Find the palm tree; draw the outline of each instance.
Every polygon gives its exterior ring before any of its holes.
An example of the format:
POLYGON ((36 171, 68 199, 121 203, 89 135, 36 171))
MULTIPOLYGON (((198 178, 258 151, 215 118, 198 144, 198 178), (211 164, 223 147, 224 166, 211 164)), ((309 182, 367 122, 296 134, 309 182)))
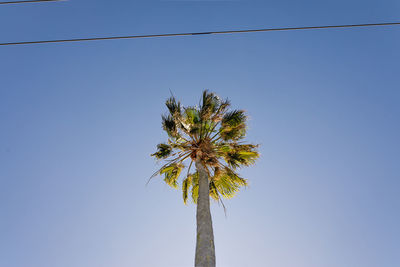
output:
POLYGON ((210 197, 222 203, 222 198, 232 198, 242 186, 247 186, 247 180, 239 176, 236 171, 239 167, 252 165, 259 156, 257 149, 258 145, 246 144, 242 141, 246 133, 246 116, 244 110, 236 110, 228 111, 231 103, 227 100, 221 100, 217 95, 204 90, 199 107, 195 106, 184 107, 172 96, 166 102, 169 114, 162 116, 162 126, 168 135, 168 141, 157 145, 157 151, 151 155, 166 162, 152 177, 158 175, 164 175, 164 181, 173 188, 178 188, 178 178, 185 167, 184 162, 189 161, 188 170, 182 182, 183 200, 186 205, 190 192, 193 202, 197 204, 197 233, 195 263, 195 267, 215 267, 215 253, 214 240, 210 207, 210 197), (190 172, 193 162, 196 168, 194 172, 190 172))

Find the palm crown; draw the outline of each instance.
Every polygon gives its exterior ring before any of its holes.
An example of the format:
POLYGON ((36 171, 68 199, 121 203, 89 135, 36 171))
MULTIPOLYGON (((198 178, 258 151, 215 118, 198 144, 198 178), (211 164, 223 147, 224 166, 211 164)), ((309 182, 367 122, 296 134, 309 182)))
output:
POLYGON ((239 176, 236 171, 239 167, 252 165, 259 156, 257 149, 258 145, 246 144, 242 141, 246 133, 246 116, 243 110, 229 110, 230 104, 229 100, 222 100, 213 93, 204 90, 199 108, 192 106, 184 107, 172 96, 166 102, 168 114, 162 116, 162 126, 169 136, 166 143, 157 144, 157 151, 151 156, 167 161, 152 177, 159 174, 164 176, 164 181, 174 188, 178 188, 178 179, 185 168, 186 161, 190 161, 186 175, 182 183, 183 199, 186 205, 190 191, 193 202, 197 203, 199 184, 199 171, 190 172, 193 162, 200 161, 207 171, 209 179, 209 193, 212 198, 218 201, 222 198, 231 198, 238 192, 240 187, 247 186, 247 180, 239 176))

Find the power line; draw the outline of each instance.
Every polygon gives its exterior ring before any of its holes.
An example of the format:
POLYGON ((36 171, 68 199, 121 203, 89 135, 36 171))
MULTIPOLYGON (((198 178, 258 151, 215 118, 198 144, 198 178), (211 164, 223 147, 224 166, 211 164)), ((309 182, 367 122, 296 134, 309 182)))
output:
POLYGON ((66 1, 64 0, 25 0, 21 1, 14 1, 0 2, 0 5, 11 4, 17 4, 30 3, 47 2, 66 1))
POLYGON ((365 27, 380 26, 387 26, 400 25, 400 22, 390 22, 388 23, 359 24, 340 25, 320 26, 292 27, 280 28, 253 29, 243 30, 217 31, 203 32, 181 33, 175 33, 143 35, 120 36, 102 37, 83 38, 69 39, 48 40, 34 41, 11 42, 5 43, 0 43, 0 46, 21 45, 35 44, 56 43, 74 42, 95 41, 106 40, 129 39, 148 38, 165 37, 188 36, 200 35, 221 34, 229 34, 246 33, 259 32, 280 31, 303 30, 322 29, 345 28, 365 27))

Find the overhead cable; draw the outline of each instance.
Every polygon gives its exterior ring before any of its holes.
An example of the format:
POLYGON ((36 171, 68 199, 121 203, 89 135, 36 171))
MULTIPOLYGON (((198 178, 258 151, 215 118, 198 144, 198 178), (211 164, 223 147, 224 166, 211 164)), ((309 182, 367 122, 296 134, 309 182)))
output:
POLYGON ((48 2, 52 2, 67 1, 65 0, 23 0, 19 1, 12 1, 0 2, 0 5, 17 4, 33 3, 48 2))
POLYGON ((44 40, 32 41, 11 42, 1 43, 0 42, 0 46, 23 45, 37 44, 56 43, 78 42, 93 41, 110 40, 127 39, 150 38, 167 37, 190 36, 198 36, 216 34, 228 34, 251 33, 260 32, 283 31, 306 30, 322 29, 349 28, 364 27, 385 26, 389 26, 400 25, 400 22, 390 22, 386 23, 381 23, 359 24, 336 25, 322 26, 314 26, 296 27, 274 28, 257 29, 237 30, 218 31, 200 32, 178 33, 155 34, 143 35, 118 36, 102 37, 77 38, 73 39, 44 40))

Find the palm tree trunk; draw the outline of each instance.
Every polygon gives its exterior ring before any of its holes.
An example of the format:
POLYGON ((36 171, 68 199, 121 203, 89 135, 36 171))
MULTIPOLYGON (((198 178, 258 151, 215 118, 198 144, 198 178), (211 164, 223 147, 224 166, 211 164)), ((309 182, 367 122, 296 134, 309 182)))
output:
POLYGON ((196 161, 196 168, 199 174, 199 188, 197 204, 197 212, 196 216, 197 224, 197 235, 196 248, 195 263, 195 267, 215 267, 215 252, 213 231, 211 215, 210 209, 209 190, 209 185, 208 174, 205 168, 200 161, 196 161))

